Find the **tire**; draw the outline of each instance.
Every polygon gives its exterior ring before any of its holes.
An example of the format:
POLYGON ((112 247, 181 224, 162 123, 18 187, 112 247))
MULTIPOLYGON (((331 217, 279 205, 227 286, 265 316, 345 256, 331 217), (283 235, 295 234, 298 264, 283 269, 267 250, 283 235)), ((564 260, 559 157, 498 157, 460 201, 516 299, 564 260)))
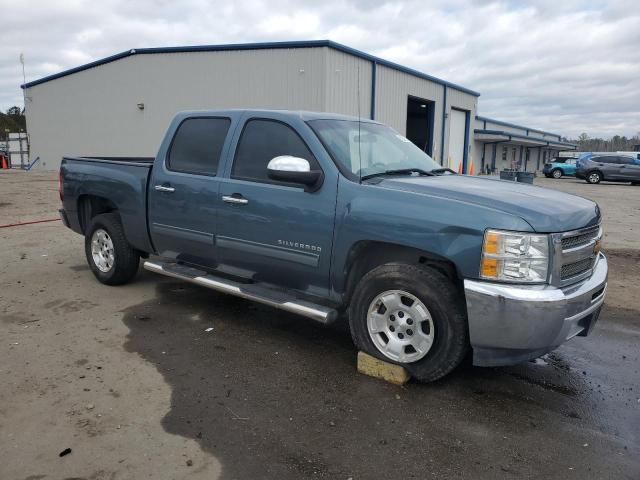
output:
MULTIPOLYGON (((445 275, 435 270, 406 264, 390 263, 375 268, 364 276, 356 287, 349 308, 349 323, 353 341, 358 349, 384 361, 401 365, 417 380, 423 382, 432 382, 445 376, 458 366, 464 358, 469 347, 467 319, 464 298, 452 282, 445 275), (400 308, 405 310, 404 316, 388 301, 390 308, 386 311, 386 306, 376 309, 376 300, 385 294, 389 299, 396 292, 402 292, 412 297, 424 306, 431 320, 412 320, 410 316, 421 316, 415 313, 420 312, 419 305, 414 302, 409 307, 404 303, 400 308), (373 316, 385 317, 386 330, 379 333, 370 333, 369 324, 369 315, 373 308, 373 316), (404 345, 399 355, 412 358, 393 358, 381 350, 385 335, 388 339, 387 345, 400 343, 404 345), (419 342, 430 334, 433 341, 424 354, 412 347, 408 348, 405 342, 419 342), (392 334, 389 329, 397 325, 392 334), (409 327, 416 330, 410 334, 409 327), (385 315, 378 315, 383 310, 385 315), (392 339, 386 335, 394 335, 392 339)), ((404 298, 401 300, 409 302, 412 298, 404 298)))
POLYGON ((139 252, 127 242, 119 216, 114 213, 108 213, 95 216, 90 223, 85 233, 85 252, 88 264, 95 277, 102 283, 108 285, 120 285, 128 282, 137 274, 140 258, 139 252))
POLYGON ((544 174, 546 178, 551 178, 553 177, 549 174, 544 174))
POLYGON ((554 179, 560 179, 563 175, 563 173, 561 169, 556 169, 552 170, 551 174, 554 179))
POLYGON ((587 174, 585 178, 586 182, 592 184, 596 184, 600 183, 603 179, 603 176, 601 172, 597 171, 592 171, 587 174))

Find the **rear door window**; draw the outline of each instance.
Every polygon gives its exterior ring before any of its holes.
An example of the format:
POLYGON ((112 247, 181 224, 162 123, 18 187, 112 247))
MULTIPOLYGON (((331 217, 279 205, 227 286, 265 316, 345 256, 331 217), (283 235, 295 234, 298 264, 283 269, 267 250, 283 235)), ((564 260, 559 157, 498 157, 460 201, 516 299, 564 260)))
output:
POLYGON ((223 147, 231 122, 229 118, 189 118, 182 122, 177 130, 172 143, 168 157, 168 168, 173 171, 214 176, 216 175, 223 147))

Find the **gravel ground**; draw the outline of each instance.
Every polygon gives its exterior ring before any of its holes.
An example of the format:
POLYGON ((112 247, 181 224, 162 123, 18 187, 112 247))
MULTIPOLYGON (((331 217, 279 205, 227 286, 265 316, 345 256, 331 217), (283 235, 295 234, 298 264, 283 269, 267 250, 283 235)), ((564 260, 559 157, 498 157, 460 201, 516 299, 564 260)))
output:
MULTIPOLYGON (((607 236, 605 246, 611 267, 608 299, 600 321, 590 337, 576 338, 541 360, 513 367, 482 369, 465 365, 437 384, 397 387, 355 373, 356 352, 343 325, 326 328, 305 319, 141 271, 134 282, 121 288, 99 285, 86 266, 82 238, 55 221, 0 229, 0 422, 0 478, 13 479, 344 478, 576 478, 640 479, 640 269, 636 239, 640 231, 640 188, 623 185, 590 185, 570 179, 540 180, 536 183, 593 198, 601 204, 607 236), (68 447, 73 451, 62 458, 58 455, 68 447)), ((23 221, 54 219, 58 205, 55 173, 0 172, 0 225, 23 221)))

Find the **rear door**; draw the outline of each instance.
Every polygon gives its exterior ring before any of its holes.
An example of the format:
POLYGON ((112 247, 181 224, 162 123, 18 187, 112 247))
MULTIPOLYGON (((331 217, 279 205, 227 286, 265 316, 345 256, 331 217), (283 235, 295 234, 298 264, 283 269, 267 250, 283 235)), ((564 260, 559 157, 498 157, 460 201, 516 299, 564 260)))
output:
POLYGON ((156 250, 161 256, 196 265, 212 268, 217 264, 215 246, 217 211, 220 205, 218 171, 222 164, 221 160, 229 146, 231 129, 234 122, 234 114, 227 116, 187 116, 176 119, 172 125, 174 135, 170 143, 161 148, 150 180, 148 197, 149 225, 151 237, 156 250))
POLYGON ((220 188, 221 203, 219 214, 217 245, 222 269, 256 280, 319 295, 326 295, 328 290, 332 242, 337 194, 337 170, 330 167, 331 160, 309 127, 301 120, 280 114, 266 112, 258 117, 249 115, 236 131, 229 160, 220 188), (267 165, 271 159, 281 155, 290 155, 304 158, 309 161, 312 170, 321 169, 324 173, 324 183, 316 192, 307 192, 300 186, 271 180, 267 175, 267 165))

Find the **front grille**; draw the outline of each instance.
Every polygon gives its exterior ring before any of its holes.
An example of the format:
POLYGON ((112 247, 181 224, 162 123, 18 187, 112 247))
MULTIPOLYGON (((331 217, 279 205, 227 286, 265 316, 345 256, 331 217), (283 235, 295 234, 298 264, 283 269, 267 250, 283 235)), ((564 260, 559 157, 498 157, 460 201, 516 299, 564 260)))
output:
POLYGON ((595 258, 593 257, 589 257, 575 262, 564 265, 561 268, 561 280, 566 280, 584 273, 591 269, 593 265, 595 258))
POLYGON ((584 233, 579 234, 575 236, 567 237, 562 239, 562 249, 565 250, 588 244, 589 243, 598 236, 599 231, 599 227, 594 227, 594 228, 584 233))
POLYGON ((599 225, 592 227, 572 232, 557 234, 557 238, 554 242, 556 246, 556 251, 555 264, 553 276, 557 285, 564 286, 581 280, 590 274, 597 260, 598 253, 597 252, 596 242, 600 239, 602 232, 599 225))

